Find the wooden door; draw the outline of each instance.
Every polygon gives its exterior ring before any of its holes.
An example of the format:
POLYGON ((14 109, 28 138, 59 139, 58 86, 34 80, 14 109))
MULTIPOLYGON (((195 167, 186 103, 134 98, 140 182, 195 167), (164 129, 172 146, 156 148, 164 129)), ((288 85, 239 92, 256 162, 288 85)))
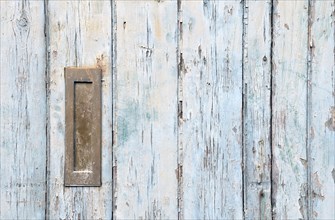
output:
POLYGON ((0 0, 1 15, 0 118, 0 219, 248 219, 334 219, 335 187, 335 45, 335 1, 295 0, 233 1, 211 0, 196 1, 186 0, 146 0, 132 1, 114 0, 60 1, 0 0), (66 151, 65 67, 78 67, 97 68, 101 70, 101 186, 64 186, 66 151))

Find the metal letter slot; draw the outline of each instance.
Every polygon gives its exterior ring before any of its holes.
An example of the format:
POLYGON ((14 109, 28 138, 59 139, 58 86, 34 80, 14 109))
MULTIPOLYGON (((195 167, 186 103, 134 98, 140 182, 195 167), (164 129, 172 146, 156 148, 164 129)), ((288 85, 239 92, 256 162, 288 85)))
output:
POLYGON ((65 68, 65 90, 66 95, 65 99, 66 121, 66 133, 65 137, 66 141, 65 170, 65 186, 101 186, 101 70, 93 68, 74 68, 65 68))

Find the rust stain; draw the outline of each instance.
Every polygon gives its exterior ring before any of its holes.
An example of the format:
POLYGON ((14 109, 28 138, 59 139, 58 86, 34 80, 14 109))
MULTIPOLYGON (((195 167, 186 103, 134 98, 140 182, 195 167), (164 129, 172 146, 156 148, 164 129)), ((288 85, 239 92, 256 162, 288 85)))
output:
POLYGON ((103 76, 106 73, 107 69, 107 67, 106 58, 104 54, 101 54, 101 56, 96 58, 96 65, 98 69, 99 67, 102 71, 103 76))
POLYGON ((161 37, 161 32, 162 34, 160 20, 159 19, 155 19, 155 35, 159 40, 161 37))
POLYGON ((316 198, 323 200, 325 199, 324 195, 322 193, 322 184, 320 182, 319 177, 317 172, 315 172, 312 176, 312 187, 313 185, 312 195, 315 199, 316 198))
POLYGON ((289 29, 289 25, 285 23, 284 26, 288 31, 289 29))
POLYGON ((52 54, 53 58, 56 58, 58 54, 59 53, 55 50, 53 50, 52 54))
POLYGON ((306 159, 300 158, 300 161, 304 167, 305 168, 307 168, 307 163, 308 163, 306 159))
POLYGON ((335 131, 335 108, 333 105, 330 110, 330 113, 331 117, 325 122, 325 126, 331 131, 335 131))
POLYGON ((177 169, 176 170, 176 177, 178 182, 180 183, 182 179, 183 173, 183 165, 179 164, 177 169))
POLYGON ((94 144, 92 143, 100 143, 101 140, 99 135, 100 131, 100 127, 98 121, 101 117, 100 108, 101 95, 99 91, 101 83, 101 71, 97 69, 75 68, 65 68, 65 72, 66 76, 65 81, 67 91, 65 111, 66 111, 66 118, 70 119, 69 124, 65 130, 70 132, 66 132, 65 139, 66 144, 65 173, 65 186, 81 185, 92 186, 90 185, 101 186, 100 177, 100 163, 101 159, 100 150, 100 145, 94 144), (76 171, 92 171, 88 177, 88 173, 72 174, 76 171), (92 165, 96 163, 95 167, 92 165), (97 152, 93 154, 92 152, 97 152))
POLYGON ((311 127, 310 131, 310 135, 311 139, 314 139, 315 135, 315 132, 313 127, 311 127))

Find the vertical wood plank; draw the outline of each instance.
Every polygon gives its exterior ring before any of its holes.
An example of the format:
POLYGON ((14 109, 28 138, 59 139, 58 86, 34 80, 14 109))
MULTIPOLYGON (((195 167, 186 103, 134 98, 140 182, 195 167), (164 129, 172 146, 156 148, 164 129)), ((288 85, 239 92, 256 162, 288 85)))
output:
POLYGON ((335 201, 335 114, 335 48, 334 44, 335 40, 335 1, 312 1, 311 14, 311 35, 309 45, 311 49, 311 75, 308 82, 309 90, 309 123, 309 144, 310 154, 311 196, 310 194, 311 204, 310 217, 314 219, 335 219, 335 213, 334 209, 335 201))
POLYGON ((243 215, 242 186, 242 34, 243 4, 238 1, 186 1, 181 1, 180 16, 180 78, 182 87, 180 88, 179 97, 182 107, 180 111, 181 141, 180 160, 182 168, 182 211, 181 215, 186 219, 241 219, 243 215))
POLYGON ((115 106, 116 122, 115 127, 116 135, 114 153, 114 178, 116 178, 115 195, 115 219, 177 219, 177 182, 175 170, 177 166, 177 94, 176 35, 177 5, 175 1, 116 1, 117 24, 116 91, 116 101, 115 106))
POLYGON ((307 218, 308 211, 307 210, 307 164, 306 141, 307 129, 306 121, 307 117, 306 113, 307 109, 307 61, 308 51, 307 47, 308 27, 308 1, 280 1, 274 0, 273 32, 273 98, 273 128, 272 132, 273 150, 273 166, 272 171, 273 189, 274 217, 280 219, 288 219, 307 218))
POLYGON ((48 31, 49 36, 50 88, 50 156, 49 160, 50 166, 49 182, 48 215, 50 219, 112 219, 112 118, 111 53, 112 49, 111 12, 111 3, 108 1, 91 1, 52 1, 48 2, 48 14, 49 18, 48 31), (101 109, 102 113, 102 164, 102 183, 101 187, 64 187, 65 134, 65 89, 64 66, 85 66, 98 67, 102 69, 102 105, 101 109))
POLYGON ((40 1, 0 1, 1 15, 1 55, 0 76, 1 80, 0 93, 0 192, 0 219, 43 219, 45 215, 45 188, 46 146, 46 107, 45 74, 46 64, 45 60, 44 13, 44 4, 40 1))
POLYGON ((271 0, 267 1, 245 1, 244 18, 244 59, 243 63, 244 71, 244 131, 244 194, 245 196, 244 201, 245 217, 248 219, 271 219, 271 135, 270 131, 271 121, 271 99, 270 101, 271 92, 271 0))

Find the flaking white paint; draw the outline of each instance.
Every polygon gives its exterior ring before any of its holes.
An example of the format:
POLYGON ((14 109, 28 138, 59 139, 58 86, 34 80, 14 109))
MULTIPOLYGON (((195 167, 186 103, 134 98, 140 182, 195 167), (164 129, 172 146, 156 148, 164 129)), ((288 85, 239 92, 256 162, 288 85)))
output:
POLYGON ((334 32, 334 1, 299 0, 249 1, 192 1, 188 0, 166 1, 47 1, 1 1, 1 69, 0 120, 0 219, 30 218, 71 219, 167 219, 242 219, 299 218, 334 219, 334 192, 335 105, 334 96, 335 83, 334 32), (65 66, 89 66, 102 68, 102 187, 64 187, 65 113, 64 70, 65 66))

